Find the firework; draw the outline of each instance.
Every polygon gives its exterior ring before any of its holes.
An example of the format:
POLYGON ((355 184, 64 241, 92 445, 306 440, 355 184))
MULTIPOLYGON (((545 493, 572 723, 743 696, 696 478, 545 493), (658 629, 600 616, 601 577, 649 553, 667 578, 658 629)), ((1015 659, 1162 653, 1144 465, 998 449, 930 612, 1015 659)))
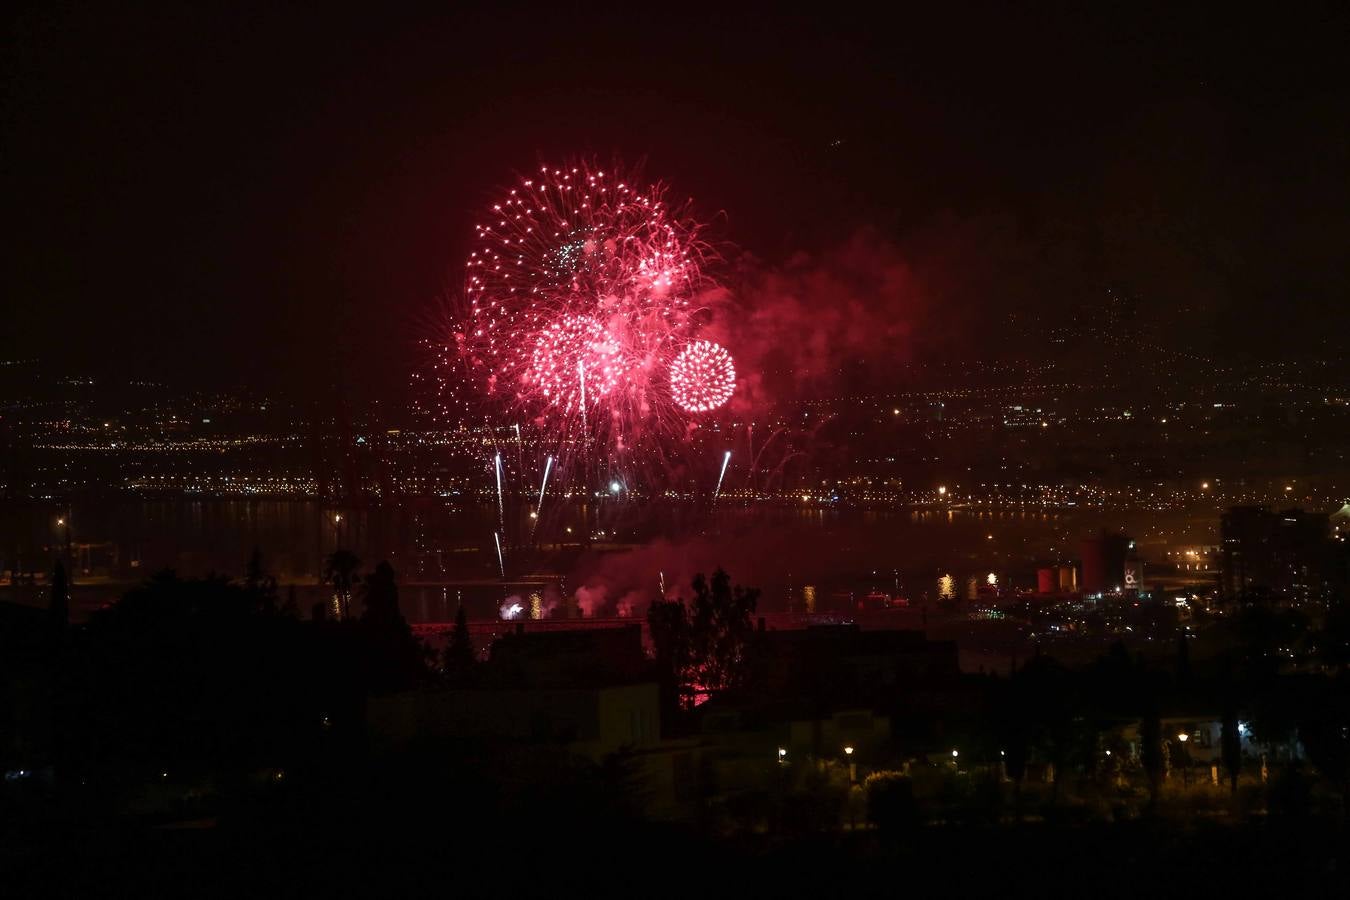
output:
POLYGON ((536 510, 537 511, 542 508, 542 504, 553 463, 553 456, 549 455, 547 459, 541 483, 536 510))
POLYGON ((731 450, 725 452, 715 491, 713 496, 714 502, 720 495, 720 491, 723 481, 731 456, 731 450))
POLYGON ((503 475, 501 453, 496 453, 494 460, 494 467, 496 486, 496 490, 499 513, 499 526, 504 528, 505 515, 504 511, 503 488, 503 475))
POLYGON ((548 168, 518 182, 476 227, 476 242, 468 261, 465 289, 466 312, 456 326, 453 356, 468 387, 499 409, 532 423, 564 475, 573 456, 632 454, 651 448, 662 459, 688 430, 687 412, 710 410, 727 401, 735 378, 729 355, 717 345, 697 340, 718 285, 703 270, 712 255, 687 207, 668 204, 661 184, 642 186, 636 178, 579 165, 566 168, 548 168), (689 372, 680 376, 692 401, 677 400, 672 363, 692 347, 706 344, 720 351, 708 375, 689 372))
POLYGON ((729 400, 735 388, 735 366, 730 354, 718 344, 705 340, 697 340, 685 347, 671 364, 669 377, 672 397, 679 406, 690 412, 701 413, 718 408, 729 400))

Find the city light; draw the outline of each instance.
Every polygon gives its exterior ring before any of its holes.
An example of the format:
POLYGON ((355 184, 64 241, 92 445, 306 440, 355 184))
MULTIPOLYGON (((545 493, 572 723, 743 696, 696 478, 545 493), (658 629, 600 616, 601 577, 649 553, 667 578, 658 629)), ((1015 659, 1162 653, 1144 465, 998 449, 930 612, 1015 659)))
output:
POLYGON ((846 755, 851 756, 854 752, 854 748, 850 745, 843 748, 846 755))

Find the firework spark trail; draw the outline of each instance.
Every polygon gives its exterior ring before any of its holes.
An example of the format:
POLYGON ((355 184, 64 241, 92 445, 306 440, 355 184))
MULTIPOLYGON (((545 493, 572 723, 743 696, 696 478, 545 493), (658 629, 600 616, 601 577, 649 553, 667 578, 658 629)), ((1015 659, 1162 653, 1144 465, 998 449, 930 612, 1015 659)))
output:
POLYGON ((554 457, 550 455, 546 460, 546 464, 541 482, 536 511, 542 510, 542 502, 544 498, 550 472, 553 465, 554 457))
POLYGON ((539 521, 542 515, 542 505, 554 459, 553 455, 548 455, 546 462, 536 506, 532 519, 530 541, 533 543, 535 533, 537 529, 539 521))
POLYGON ((580 389, 580 407, 582 427, 583 455, 589 465, 589 434, 587 425, 586 404, 586 388, 585 367, 580 361, 577 366, 580 389))
POLYGON ((723 462, 713 497, 714 504, 720 495, 720 491, 723 481, 731 456, 731 450, 726 450, 723 462))
POLYGON ((499 525, 504 530, 504 511, 503 488, 503 479, 501 455, 499 451, 495 456, 495 464, 494 464, 496 483, 496 490, 499 509, 499 525))
POLYGON ((493 535, 499 562, 499 570, 502 578, 505 579, 503 552, 499 532, 494 531, 493 535))
MULTIPOLYGON (((752 487, 758 487, 757 480, 760 469, 760 461, 764 454, 783 432, 783 428, 779 427, 770 433, 758 452, 754 451, 751 444, 750 454, 752 458, 750 477, 752 487)), ((753 431, 749 431, 752 442, 753 439, 753 431)))

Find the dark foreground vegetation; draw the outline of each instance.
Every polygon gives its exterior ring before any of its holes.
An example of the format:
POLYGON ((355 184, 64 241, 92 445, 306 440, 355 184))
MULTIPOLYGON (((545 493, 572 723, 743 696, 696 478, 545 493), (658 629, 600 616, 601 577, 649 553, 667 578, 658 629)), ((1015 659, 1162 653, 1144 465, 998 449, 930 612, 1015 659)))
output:
MULTIPOLYGON (((688 602, 659 604, 650 611, 651 650, 625 669, 623 643, 606 643, 613 655, 561 673, 524 632, 475 648, 462 616, 454 633, 434 651, 415 640, 399 611, 395 572, 385 563, 364 574, 350 555, 330 559, 331 601, 303 618, 255 557, 243 579, 180 580, 167 572, 73 627, 67 620, 62 577, 46 610, 5 608, 5 782, 0 790, 0 876, 7 896, 702 895, 1338 896, 1348 886, 1347 786, 1350 784, 1344 624, 1334 615, 1295 627, 1269 608, 1234 614, 1230 640, 1218 651, 1195 659, 1183 640, 1169 666, 1146 665, 1119 646, 1087 669, 1069 669, 1044 656, 1025 661, 1011 677, 968 675, 939 666, 889 680, 875 649, 854 631, 828 632, 830 654, 811 658, 799 645, 786 665, 772 637, 757 629, 755 592, 734 587, 724 573, 696 581, 688 602), (547 723, 548 708, 534 713, 524 734, 504 727, 435 726, 431 718, 394 739, 377 710, 416 699, 421 710, 485 709, 551 697, 555 705, 610 689, 651 688, 652 731, 605 745, 547 723), (870 647, 867 678, 849 668, 858 646, 870 647)), ((935 660, 935 644, 908 642, 935 660)))

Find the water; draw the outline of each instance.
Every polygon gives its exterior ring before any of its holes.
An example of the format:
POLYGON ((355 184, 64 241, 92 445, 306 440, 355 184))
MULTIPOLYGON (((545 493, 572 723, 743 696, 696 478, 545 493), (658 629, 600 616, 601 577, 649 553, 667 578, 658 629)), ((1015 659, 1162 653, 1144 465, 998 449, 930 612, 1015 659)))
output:
MULTIPOLYGON (((68 545, 79 610, 107 602, 151 573, 170 567, 183 576, 240 575, 255 547, 283 585, 294 585, 302 610, 324 595, 317 582, 323 558, 339 545, 352 549, 368 568, 387 559, 400 575, 404 613, 414 622, 446 621, 463 598, 474 617, 489 617, 508 596, 522 597, 550 580, 582 599, 589 614, 641 613, 663 583, 674 593, 697 574, 723 566, 737 582, 761 588, 764 610, 802 609, 808 585, 820 611, 874 591, 936 601, 947 576, 961 597, 972 579, 984 585, 992 572, 1002 590, 1034 587, 1035 566, 1074 557, 1078 540, 1105 528, 1125 528, 1138 538, 1144 559, 1162 560, 1167 547, 1214 542, 1214 513, 1119 513, 1087 510, 980 512, 902 509, 864 510, 813 506, 720 504, 714 511, 688 504, 604 499, 585 504, 560 498, 545 506, 545 519, 530 519, 527 498, 509 499, 502 533, 508 586, 501 583, 493 535, 500 528, 495 497, 459 503, 430 500, 340 510, 304 500, 110 500, 77 502, 70 506, 12 505, 0 512, 0 566, 8 579, 11 571, 45 573, 68 545)), ((30 601, 43 593, 41 586, 6 585, 0 595, 30 601)))

